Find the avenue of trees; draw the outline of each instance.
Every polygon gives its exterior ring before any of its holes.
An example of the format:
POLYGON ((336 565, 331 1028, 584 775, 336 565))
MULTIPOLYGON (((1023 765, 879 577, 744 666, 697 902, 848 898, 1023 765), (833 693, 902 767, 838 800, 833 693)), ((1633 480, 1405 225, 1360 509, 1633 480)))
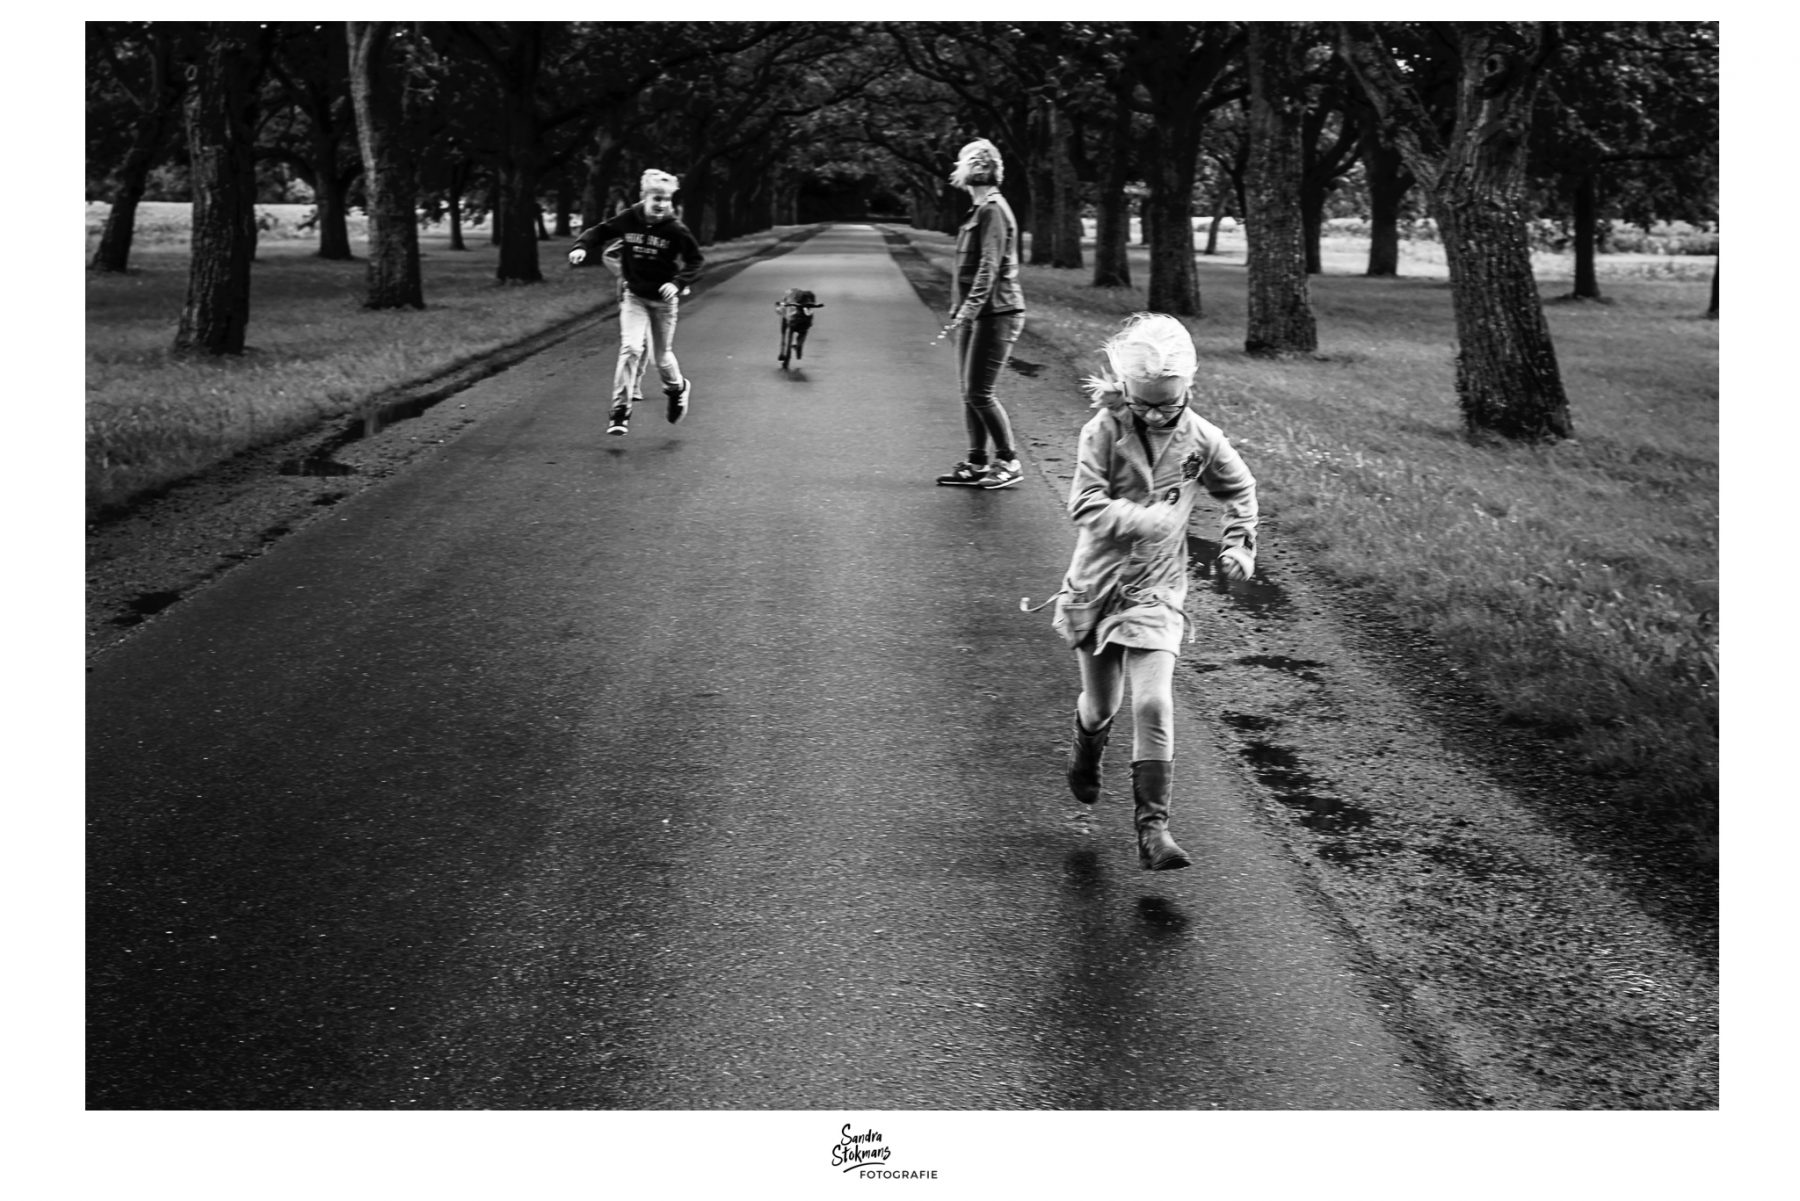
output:
POLYGON ((975 135, 999 144, 1033 264, 1090 271, 1094 287, 1145 286, 1149 308, 1185 316, 1205 315, 1193 246, 1199 217, 1209 253, 1226 214, 1243 222, 1248 240, 1247 354, 1312 353, 1318 334, 1307 291, 1328 216, 1355 215, 1368 223, 1370 276, 1395 275, 1402 234, 1421 229, 1440 239, 1449 265, 1458 342, 1456 391, 1467 431, 1524 440, 1567 438, 1574 430, 1529 260, 1534 238, 1556 229, 1575 251, 1574 298, 1601 300, 1593 262, 1609 230, 1670 220, 1717 223, 1718 24, 1701 22, 836 22, 92 22, 88 23, 88 196, 112 205, 90 269, 128 271, 136 207, 147 197, 191 199, 195 223, 189 293, 173 346, 177 354, 232 355, 244 349, 259 199, 312 202, 320 257, 350 260, 349 212, 368 215, 367 306, 425 308, 418 247, 420 217, 448 221, 453 250, 475 216, 498 246, 497 282, 524 286, 542 279, 541 247, 634 201, 637 175, 653 165, 681 176, 683 217, 705 244, 785 224, 883 210, 923 228, 953 231, 967 205, 946 180, 955 149, 975 135), (1148 251, 1148 279, 1132 280, 1132 216, 1148 251), (1095 222, 1091 262, 1085 261, 1083 218, 1095 222))

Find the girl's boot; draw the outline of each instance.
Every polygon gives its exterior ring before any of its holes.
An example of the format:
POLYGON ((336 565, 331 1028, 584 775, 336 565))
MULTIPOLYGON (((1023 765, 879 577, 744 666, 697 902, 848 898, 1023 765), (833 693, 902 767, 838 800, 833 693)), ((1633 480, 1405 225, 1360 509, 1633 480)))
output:
POLYGON ((1135 807, 1134 819, 1138 837, 1140 867, 1154 871, 1179 869, 1191 866, 1191 859, 1173 840, 1167 830, 1172 792, 1172 765, 1169 761, 1140 760, 1132 763, 1132 778, 1135 807))
POLYGON ((1078 709, 1074 718, 1074 731, 1067 776, 1070 789, 1076 799, 1085 804, 1093 804, 1098 800, 1101 789, 1101 765, 1111 726, 1110 720, 1097 730, 1089 731, 1084 729, 1078 709))

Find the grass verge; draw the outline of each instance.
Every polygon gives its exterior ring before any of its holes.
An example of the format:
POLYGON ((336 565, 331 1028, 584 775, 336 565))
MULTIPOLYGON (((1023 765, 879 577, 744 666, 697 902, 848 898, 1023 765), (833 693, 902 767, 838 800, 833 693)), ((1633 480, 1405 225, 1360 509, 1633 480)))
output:
MULTIPOLYGON (((1432 637, 1509 722, 1570 743, 1585 770, 1608 781, 1628 820, 1660 823, 1685 833, 1703 860, 1717 862, 1719 722, 1718 323, 1705 319, 1712 261, 1645 262, 1654 255, 1603 260, 1603 304, 1565 304, 1567 259, 1544 255, 1536 265, 1578 437, 1555 446, 1475 445, 1463 437, 1454 390, 1455 323, 1439 247, 1418 247, 1394 280, 1360 276, 1366 247, 1346 242, 1325 247, 1326 273, 1310 280, 1321 345, 1317 355, 1270 361, 1244 355, 1245 285, 1242 255, 1199 259, 1204 316, 1186 320, 1201 353, 1200 410, 1232 436, 1258 478, 1266 510, 1330 577, 1386 609, 1402 626, 1432 637)), ((1086 269, 1023 268, 1030 327, 1088 371, 1097 365, 1097 345, 1125 315, 1145 306, 1144 288, 1095 289, 1086 269)), ((905 231, 926 258, 947 268, 952 241, 941 234, 905 231)), ((1134 280, 1148 280, 1147 260, 1134 252, 1134 280)))

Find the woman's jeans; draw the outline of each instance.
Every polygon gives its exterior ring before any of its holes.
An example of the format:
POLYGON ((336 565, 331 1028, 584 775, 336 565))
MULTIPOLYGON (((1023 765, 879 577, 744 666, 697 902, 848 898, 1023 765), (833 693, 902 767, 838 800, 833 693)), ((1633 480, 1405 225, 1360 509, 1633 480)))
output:
POLYGON ((1111 721, 1122 705, 1125 679, 1130 680, 1134 729, 1132 760, 1173 760, 1172 721, 1172 676, 1177 657, 1175 652, 1109 645, 1097 653, 1084 646, 1077 649, 1083 689, 1076 707, 1083 728, 1096 731, 1111 721))
POLYGON ((654 361, 660 373, 665 391, 678 390, 684 380, 672 348, 678 316, 679 299, 669 301, 648 299, 626 290, 621 295, 619 310, 620 350, 614 377, 612 401, 615 406, 627 406, 642 381, 647 336, 654 361))
POLYGON ((1011 460, 1018 458, 1008 417, 994 395, 997 379, 1023 329, 1026 314, 1022 312, 983 314, 958 330, 959 377, 964 404, 964 415, 970 450, 969 463, 986 462, 990 439, 998 459, 1011 460))

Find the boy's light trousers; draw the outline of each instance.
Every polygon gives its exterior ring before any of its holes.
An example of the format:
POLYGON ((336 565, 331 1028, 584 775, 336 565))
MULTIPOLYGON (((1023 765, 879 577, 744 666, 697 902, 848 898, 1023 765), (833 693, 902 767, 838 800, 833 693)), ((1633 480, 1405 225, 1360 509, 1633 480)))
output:
POLYGON ((614 405, 626 405, 632 398, 633 390, 643 371, 647 334, 651 358, 657 367, 666 391, 680 388, 683 379, 678 362, 673 352, 673 341, 678 318, 679 299, 667 301, 647 299, 625 290, 621 296, 619 312, 620 350, 614 377, 612 400, 614 405))

